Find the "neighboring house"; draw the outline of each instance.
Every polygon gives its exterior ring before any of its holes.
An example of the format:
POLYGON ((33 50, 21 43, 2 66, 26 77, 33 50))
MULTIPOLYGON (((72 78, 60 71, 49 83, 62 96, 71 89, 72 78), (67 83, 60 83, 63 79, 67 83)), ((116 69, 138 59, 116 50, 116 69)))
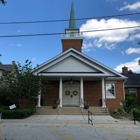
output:
POLYGON ((122 74, 127 77, 129 78, 124 82, 125 94, 135 94, 137 96, 139 103, 140 106, 140 74, 133 73, 130 69, 128 72, 128 68, 124 66, 122 69, 122 74))
POLYGON ((4 71, 11 73, 15 71, 15 61, 12 61, 12 64, 2 64, 0 61, 0 77, 2 77, 4 71))
MULTIPOLYGON (((72 2, 72 4, 69 24, 69 28, 65 29, 65 33, 63 34, 61 39, 62 43, 62 53, 55 57, 45 62, 38 67, 33 71, 34 75, 39 74, 43 76, 48 80, 51 85, 51 90, 47 89, 46 91, 41 91, 44 96, 38 95, 38 100, 37 105, 38 107, 43 106, 51 106, 59 99, 59 107, 68 106, 76 106, 83 107, 85 102, 91 106, 100 106, 104 107, 108 106, 109 110, 113 110, 116 108, 122 107, 121 101, 124 99, 124 81, 128 78, 123 75, 119 73, 99 62, 83 54, 81 50, 82 48, 83 37, 82 37, 78 28, 76 28, 74 13, 74 7, 72 2)), ((26 107, 29 106, 26 102, 26 107)), ((24 106, 25 108, 25 104, 23 102, 24 106)))

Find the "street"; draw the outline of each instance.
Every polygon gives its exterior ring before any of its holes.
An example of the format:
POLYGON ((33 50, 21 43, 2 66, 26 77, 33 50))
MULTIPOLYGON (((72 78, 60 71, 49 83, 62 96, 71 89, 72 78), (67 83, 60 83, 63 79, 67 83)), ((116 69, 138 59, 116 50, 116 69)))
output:
POLYGON ((34 123, 24 124, 14 123, 12 124, 6 124, 2 125, 2 140, 140 140, 140 125, 131 125, 121 125, 99 124, 87 125, 79 126, 75 124, 67 126, 59 125, 54 126, 56 125, 51 126, 47 124, 32 124, 34 123))

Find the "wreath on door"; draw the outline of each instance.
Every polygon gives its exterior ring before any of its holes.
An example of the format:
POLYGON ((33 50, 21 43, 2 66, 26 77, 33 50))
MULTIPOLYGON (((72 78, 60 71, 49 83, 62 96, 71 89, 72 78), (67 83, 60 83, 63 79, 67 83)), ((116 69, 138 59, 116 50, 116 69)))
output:
POLYGON ((67 90, 65 93, 67 96, 70 95, 70 91, 67 90))
POLYGON ((73 95, 75 96, 79 93, 77 91, 73 91, 73 95))

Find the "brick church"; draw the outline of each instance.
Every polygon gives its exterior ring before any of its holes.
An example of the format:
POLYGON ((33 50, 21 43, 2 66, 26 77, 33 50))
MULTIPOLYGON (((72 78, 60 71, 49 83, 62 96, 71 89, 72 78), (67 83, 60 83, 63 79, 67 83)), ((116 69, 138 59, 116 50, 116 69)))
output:
POLYGON ((37 73, 47 78, 51 85, 51 90, 47 89, 46 91, 41 91, 43 95, 38 95, 37 107, 46 106, 52 106, 55 101, 59 101, 58 103, 58 107, 73 106, 83 107, 85 102, 91 106, 100 106, 104 108, 108 108, 109 110, 113 110, 116 108, 122 107, 121 101, 123 100, 125 95, 124 90, 124 81, 128 78, 123 75, 119 73, 99 62, 89 57, 82 53, 82 48, 83 38, 78 27, 77 29, 76 26, 73 1, 72 3, 70 15, 69 26, 65 31, 61 38, 62 44, 62 53, 47 61, 39 65, 39 67, 32 72, 36 75, 37 73))

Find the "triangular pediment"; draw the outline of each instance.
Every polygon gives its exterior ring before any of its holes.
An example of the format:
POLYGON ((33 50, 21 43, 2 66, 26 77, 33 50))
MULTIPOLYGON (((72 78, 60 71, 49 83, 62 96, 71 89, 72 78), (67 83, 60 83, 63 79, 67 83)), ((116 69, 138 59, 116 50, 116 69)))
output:
POLYGON ((128 78, 126 77, 112 69, 97 61, 87 56, 76 50, 72 48, 70 48, 70 49, 51 59, 42 64, 38 67, 36 67, 33 71, 34 74, 39 74, 46 76, 67 76, 74 76, 87 77, 85 76, 92 77, 105 77, 109 80, 110 79, 120 79, 120 80, 124 79, 124 80, 128 78))
POLYGON ((99 73, 100 71, 96 69, 95 68, 90 66, 82 61, 72 56, 70 56, 64 59, 52 66, 44 70, 43 72, 90 72, 99 73))

